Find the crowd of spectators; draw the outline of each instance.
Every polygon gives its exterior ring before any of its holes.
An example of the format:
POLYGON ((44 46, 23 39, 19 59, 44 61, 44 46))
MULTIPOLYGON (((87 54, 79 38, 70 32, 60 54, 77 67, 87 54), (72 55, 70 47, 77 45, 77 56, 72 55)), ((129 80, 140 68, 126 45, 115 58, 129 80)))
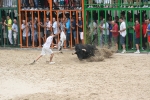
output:
MULTIPOLYGON (((65 10, 71 9, 69 10, 73 9, 76 9, 81 10, 82 9, 81 5, 82 7, 82 0, 52 0, 53 9, 56 10, 62 10, 67 9, 65 10)), ((47 3, 50 1, 48 0, 21 0, 22 10, 44 10, 42 9, 48 10, 49 9, 49 5, 51 4, 47 3)))
POLYGON ((0 0, 0 7, 17 7, 17 0, 0 0))
MULTIPOLYGON (((46 39, 50 34, 51 33, 55 34, 61 34, 59 33, 64 32, 66 35, 66 47, 70 47, 71 45, 71 38, 70 34, 72 34, 73 41, 73 45, 75 45, 77 42, 77 32, 79 35, 79 40, 82 44, 83 40, 83 37, 80 36, 83 35, 83 24, 82 20, 80 16, 78 18, 79 20, 77 21, 75 17, 76 16, 71 15, 73 17, 71 18, 69 17, 70 15, 71 14, 67 13, 63 16, 63 14, 60 14, 58 19, 57 20, 56 15, 54 15, 52 20, 48 19, 50 18, 47 14, 46 19, 44 23, 44 18, 41 16, 40 17, 40 21, 36 20, 38 19, 38 17, 37 15, 33 15, 35 16, 33 20, 31 17, 31 16, 27 19, 26 20, 22 20, 22 24, 21 28, 22 32, 22 40, 23 46, 27 46, 28 43, 28 46, 33 46, 33 42, 34 40, 34 45, 35 47, 43 45, 46 39)), ((58 36, 54 38, 54 44, 56 44, 58 43, 58 39, 60 39, 60 36, 58 35, 58 36)), ((43 14, 39 14, 41 15, 43 14)))
POLYGON ((135 53, 140 53, 140 49, 141 47, 143 51, 144 50, 150 49, 150 45, 148 47, 148 41, 150 44, 150 20, 149 20, 145 14, 147 12, 143 12, 143 15, 145 15, 145 16, 142 16, 142 21, 140 20, 139 13, 133 17, 136 19, 132 20, 133 16, 130 16, 134 14, 128 13, 127 18, 125 17, 125 13, 123 11, 120 18, 117 16, 114 17, 108 14, 105 14, 109 16, 106 16, 106 19, 104 16, 100 16, 99 21, 97 20, 92 20, 87 22, 87 28, 91 29, 90 30, 90 34, 92 34, 94 39, 93 43, 95 44, 93 45, 98 45, 98 43, 99 43, 101 47, 106 46, 109 48, 111 48, 114 44, 116 47, 117 53, 118 51, 118 45, 120 44, 123 50, 122 53, 126 53, 126 49, 137 50, 135 53), (99 36, 98 34, 99 32, 99 36))
POLYGON ((92 7, 103 8, 115 8, 119 7, 126 8, 135 8, 133 7, 138 8, 144 7, 142 8, 148 8, 149 6, 149 0, 88 0, 88 3, 86 4, 89 4, 88 8, 94 8, 92 7), (93 5, 93 4, 97 4, 98 5, 93 5))

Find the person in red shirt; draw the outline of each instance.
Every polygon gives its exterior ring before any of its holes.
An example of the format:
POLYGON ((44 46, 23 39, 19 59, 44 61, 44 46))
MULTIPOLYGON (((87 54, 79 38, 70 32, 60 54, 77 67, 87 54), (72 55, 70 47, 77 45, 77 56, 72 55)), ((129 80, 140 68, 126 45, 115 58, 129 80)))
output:
POLYGON ((147 34, 146 36, 147 32, 148 20, 145 19, 142 25, 142 34, 143 32, 142 38, 143 42, 142 40, 143 44, 143 49, 146 49, 147 38, 147 34))
POLYGON ((118 24, 114 21, 111 22, 111 23, 113 26, 112 30, 109 31, 112 32, 112 36, 116 46, 117 51, 118 53, 118 39, 119 33, 118 32, 119 28, 118 30, 118 24))
POLYGON ((140 52, 139 48, 140 40, 140 25, 138 20, 136 20, 135 24, 136 25, 132 27, 134 28, 136 35, 136 42, 135 40, 137 51, 135 52, 133 52, 139 54, 140 52))

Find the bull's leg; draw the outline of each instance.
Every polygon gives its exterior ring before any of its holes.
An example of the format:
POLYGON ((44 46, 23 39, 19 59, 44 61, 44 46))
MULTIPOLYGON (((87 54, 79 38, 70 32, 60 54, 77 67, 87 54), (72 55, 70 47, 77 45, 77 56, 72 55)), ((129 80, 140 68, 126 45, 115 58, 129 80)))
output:
POLYGON ((72 52, 72 55, 77 54, 75 51, 73 54, 72 52))

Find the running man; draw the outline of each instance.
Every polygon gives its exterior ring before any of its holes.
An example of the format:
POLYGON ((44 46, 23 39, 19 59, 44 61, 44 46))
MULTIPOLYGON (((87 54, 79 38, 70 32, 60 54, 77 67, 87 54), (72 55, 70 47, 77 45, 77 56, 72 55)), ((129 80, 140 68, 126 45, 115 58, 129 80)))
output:
POLYGON ((33 64, 43 56, 47 54, 51 55, 50 56, 50 60, 49 64, 53 64, 56 62, 52 62, 52 61, 54 54, 52 50, 51 51, 50 47, 53 41, 53 38, 59 34, 55 34, 54 36, 54 34, 50 34, 50 35, 46 40, 45 44, 43 46, 41 53, 36 59, 37 60, 32 61, 34 62, 29 65, 32 65, 33 64))

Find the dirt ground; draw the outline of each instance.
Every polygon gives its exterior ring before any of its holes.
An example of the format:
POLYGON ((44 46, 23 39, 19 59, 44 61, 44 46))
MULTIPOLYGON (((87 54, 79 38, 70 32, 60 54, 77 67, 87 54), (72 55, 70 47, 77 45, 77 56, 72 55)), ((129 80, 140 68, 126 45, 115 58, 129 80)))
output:
POLYGON ((51 65, 45 62, 49 60, 49 56, 45 56, 39 60, 35 65, 29 65, 33 60, 35 58, 40 54, 40 50, 8 50, 0 49, 0 100, 150 100, 150 54, 115 54, 110 58, 106 59, 102 62, 93 62, 79 61, 76 55, 71 55, 72 51, 65 50, 63 54, 56 53, 53 60, 57 64, 51 65))

